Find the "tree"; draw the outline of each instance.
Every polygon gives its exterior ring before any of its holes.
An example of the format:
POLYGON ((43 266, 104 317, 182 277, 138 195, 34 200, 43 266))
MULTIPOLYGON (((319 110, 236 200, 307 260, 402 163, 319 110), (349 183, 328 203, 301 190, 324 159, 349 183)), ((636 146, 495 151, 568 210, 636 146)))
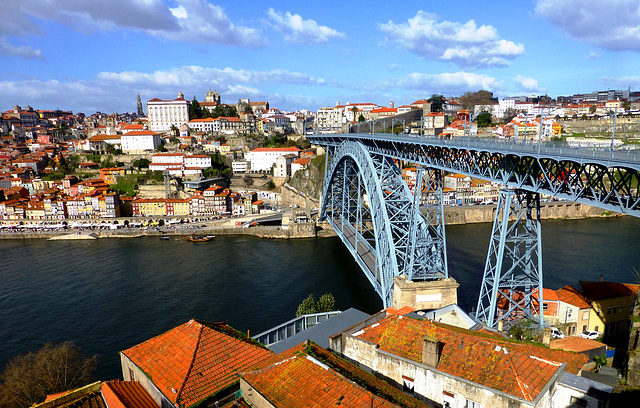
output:
POLYGON ((336 310, 335 307, 335 301, 334 296, 330 293, 325 293, 318 299, 317 306, 317 311, 320 312, 330 312, 336 310))
POLYGON ((508 123, 511 122, 512 119, 517 116, 517 111, 513 108, 509 108, 505 110, 503 117, 504 123, 508 123))
POLYGON ((296 313, 296 317, 298 317, 307 314, 312 314, 317 313, 317 308, 315 299, 313 294, 309 294, 307 298, 298 306, 296 313))
POLYGON ((41 349, 34 353, 30 352, 16 357, 10 361, 1 377, 0 390, 0 407, 15 408, 29 407, 34 404, 43 402, 47 395, 69 390, 83 386, 91 382, 93 373, 97 365, 97 356, 86 358, 82 355, 81 350, 70 341, 55 345, 48 343, 41 349))
POLYGON ((360 114, 360 116, 358 118, 358 122, 365 122, 366 120, 364 116, 362 115, 364 114, 360 114))
POLYGON ((443 109, 443 107, 445 100, 444 96, 439 94, 433 94, 428 100, 431 104, 431 111, 434 112, 441 112, 443 109))
POLYGON ((477 106, 488 105, 495 102, 493 98, 493 93, 483 90, 475 92, 468 92, 463 95, 459 98, 460 103, 463 109, 467 109, 472 111, 477 106))
POLYGON ((191 103, 189 111, 189 120, 198 119, 202 118, 203 112, 202 108, 198 101, 197 101, 195 95, 191 103))
POLYGON ((275 189, 276 186, 274 182, 272 181, 274 180, 269 180, 266 184, 266 186, 268 190, 272 190, 275 189))
POLYGON ((133 163, 133 166, 137 168, 140 171, 142 167, 147 168, 148 168, 151 162, 148 159, 144 158, 138 158, 140 159, 136 159, 133 163))
POLYGON ((596 368, 595 366, 594 372, 598 373, 601 367, 607 365, 607 359, 606 354, 604 354, 600 356, 595 356, 594 355, 593 360, 596 364, 596 368))
POLYGON ((249 175, 245 175, 243 179, 244 184, 248 187, 254 186, 253 185, 253 180, 249 175))
POLYGON ((481 112, 476 118, 476 120, 478 127, 486 127, 491 125, 492 119, 491 114, 488 112, 481 112))

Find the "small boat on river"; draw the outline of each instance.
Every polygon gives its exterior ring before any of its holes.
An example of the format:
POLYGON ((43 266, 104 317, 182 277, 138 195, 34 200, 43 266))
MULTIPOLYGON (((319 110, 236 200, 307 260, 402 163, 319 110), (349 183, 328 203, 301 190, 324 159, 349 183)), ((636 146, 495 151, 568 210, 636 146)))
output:
POLYGON ((192 242, 206 242, 211 240, 215 237, 213 236, 204 236, 193 234, 188 236, 187 235, 187 239, 192 242))

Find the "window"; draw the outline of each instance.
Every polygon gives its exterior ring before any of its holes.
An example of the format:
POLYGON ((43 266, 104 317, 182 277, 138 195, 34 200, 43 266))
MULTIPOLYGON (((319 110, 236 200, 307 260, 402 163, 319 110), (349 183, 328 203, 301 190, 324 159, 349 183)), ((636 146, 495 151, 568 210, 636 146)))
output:
POLYGON ((611 314, 612 312, 613 307, 612 309, 612 307, 608 307, 607 314, 611 314))
POLYGON ((402 376, 403 382, 403 391, 408 394, 413 396, 414 394, 414 388, 415 388, 414 384, 414 380, 415 379, 404 376, 402 376))
POLYGON ((583 318, 583 320, 587 320, 589 317, 589 311, 584 311, 583 314, 582 320, 583 318))
POLYGON ((477 402, 471 400, 467 400, 465 408, 482 408, 481 404, 477 402))
POLYGON ((130 376, 129 380, 131 381, 135 381, 134 373, 132 369, 130 367, 129 372, 129 376, 130 376))
POLYGON ((594 331, 599 331, 599 326, 595 326, 594 331))

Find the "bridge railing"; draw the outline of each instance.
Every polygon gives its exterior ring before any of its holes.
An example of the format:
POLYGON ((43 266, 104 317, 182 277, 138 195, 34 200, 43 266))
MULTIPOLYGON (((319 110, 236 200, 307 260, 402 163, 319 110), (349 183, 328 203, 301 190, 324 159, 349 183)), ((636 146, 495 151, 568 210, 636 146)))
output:
POLYGON ((439 136, 383 133, 369 134, 362 134, 352 133, 350 134, 334 134, 316 135, 309 137, 319 139, 335 137, 396 141, 419 144, 424 143, 461 149, 485 150, 491 152, 515 153, 519 155, 524 154, 536 156, 555 157, 566 159, 570 158, 580 161, 610 161, 639 164, 640 160, 640 146, 630 145, 624 148, 619 148, 577 147, 564 146, 552 141, 545 141, 539 142, 534 138, 515 140, 461 136, 450 138, 440 138, 439 136))
POLYGON ((294 335, 332 317, 341 313, 341 311, 334 311, 330 312, 326 312, 313 314, 308 314, 297 317, 279 325, 258 334, 252 338, 267 346, 276 343, 294 335))

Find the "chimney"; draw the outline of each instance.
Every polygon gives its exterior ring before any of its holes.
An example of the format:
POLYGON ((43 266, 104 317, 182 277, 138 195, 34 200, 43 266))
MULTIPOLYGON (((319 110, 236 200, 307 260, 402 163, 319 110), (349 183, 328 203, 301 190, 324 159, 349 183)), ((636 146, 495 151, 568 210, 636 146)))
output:
POLYGON ((437 368, 441 354, 443 343, 439 342, 435 337, 424 335, 422 338, 423 343, 422 354, 422 363, 431 367, 437 368))
POLYGON ((602 273, 600 276, 600 282, 603 282, 604 280, 604 276, 602 273))
POLYGON ((547 346, 550 346, 551 336, 551 329, 549 328, 544 328, 543 337, 543 344, 547 346))

